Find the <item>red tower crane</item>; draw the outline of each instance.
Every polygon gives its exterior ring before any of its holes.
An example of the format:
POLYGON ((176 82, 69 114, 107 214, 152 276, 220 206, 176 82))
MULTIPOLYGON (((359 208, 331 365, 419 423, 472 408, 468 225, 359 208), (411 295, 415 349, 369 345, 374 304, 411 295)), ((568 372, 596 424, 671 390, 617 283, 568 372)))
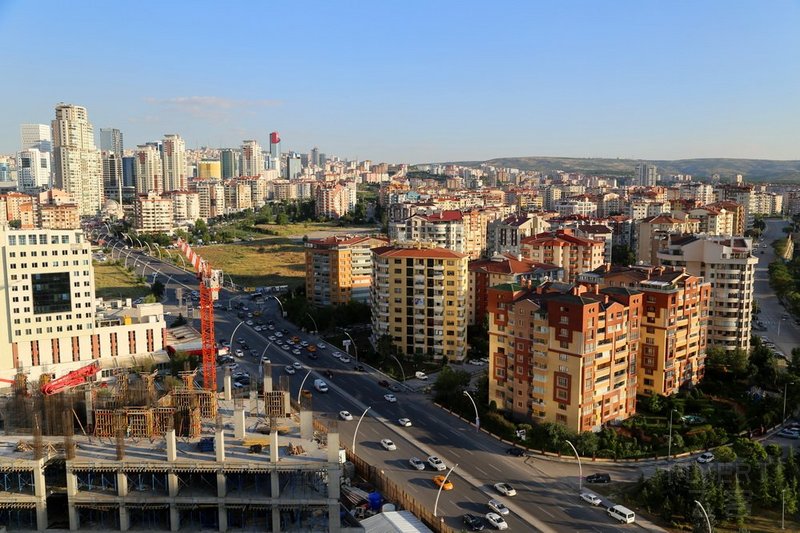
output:
POLYGON ((177 246, 193 266, 200 281, 200 307, 203 383, 203 388, 216 392, 217 388, 216 371, 216 357, 217 353, 214 326, 214 312, 213 303, 217 300, 222 278, 222 270, 213 270, 208 262, 204 260, 182 239, 178 239, 177 246))

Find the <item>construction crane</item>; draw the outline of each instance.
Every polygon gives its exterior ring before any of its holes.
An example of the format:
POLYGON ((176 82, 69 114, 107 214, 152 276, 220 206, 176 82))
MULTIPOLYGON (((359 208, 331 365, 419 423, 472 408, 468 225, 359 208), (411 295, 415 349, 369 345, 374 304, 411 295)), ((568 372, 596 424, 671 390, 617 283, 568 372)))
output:
POLYGON ((217 300, 222 278, 222 271, 212 269, 209 263, 196 254, 186 242, 179 238, 176 245, 193 266, 200 281, 200 307, 203 381, 203 388, 216 392, 217 388, 216 371, 216 357, 217 353, 214 326, 214 312, 213 303, 217 300))
POLYGON ((45 395, 52 395, 83 384, 90 378, 100 371, 100 367, 96 362, 70 372, 59 378, 51 380, 41 386, 41 392, 45 395))

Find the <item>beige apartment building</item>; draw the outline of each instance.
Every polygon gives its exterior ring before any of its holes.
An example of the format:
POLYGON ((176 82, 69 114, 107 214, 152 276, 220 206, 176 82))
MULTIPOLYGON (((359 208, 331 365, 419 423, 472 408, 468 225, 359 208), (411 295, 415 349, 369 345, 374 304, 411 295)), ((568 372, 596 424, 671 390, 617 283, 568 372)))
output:
POLYGON ((550 232, 546 232, 521 239, 521 253, 522 257, 541 263, 556 265, 564 270, 564 276, 567 281, 573 281, 578 274, 592 270, 604 264, 604 243, 590 239, 575 236, 571 229, 563 229, 550 232))
POLYGON ((636 257, 638 261, 651 265, 659 265, 657 253, 667 247, 669 236, 675 234, 697 233, 699 225, 699 221, 692 218, 676 218, 667 214, 662 214, 642 219, 634 226, 636 249, 636 257))
POLYGON ((134 226, 138 233, 168 233, 172 231, 173 225, 173 203, 171 198, 162 196, 155 192, 151 192, 147 194, 138 195, 134 204, 134 226))

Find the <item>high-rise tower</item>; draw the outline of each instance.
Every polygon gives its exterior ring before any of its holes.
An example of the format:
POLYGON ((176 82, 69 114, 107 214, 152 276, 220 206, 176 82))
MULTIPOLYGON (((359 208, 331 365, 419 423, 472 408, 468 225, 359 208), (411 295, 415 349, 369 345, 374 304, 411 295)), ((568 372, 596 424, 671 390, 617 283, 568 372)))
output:
POLYGON ((123 136, 120 130, 115 128, 100 128, 100 144, 102 163, 104 191, 105 197, 113 199, 122 204, 123 170, 122 160, 123 156, 123 136))
POLYGON ((164 184, 162 162, 157 143, 148 143, 146 144, 137 146, 135 157, 136 192, 139 194, 146 194, 152 191, 162 193, 164 184))
POLYGON ((162 142, 162 162, 164 181, 163 191, 186 190, 187 186, 187 171, 185 142, 178 134, 166 134, 162 142))
POLYGON ((245 140, 242 144, 240 166, 240 176, 258 176, 262 174, 264 169, 264 161, 261 147, 257 141, 253 140, 245 140))
POLYGON ((79 207, 79 211, 82 216, 92 216, 98 213, 102 207, 103 187, 101 155, 95 146, 93 128, 88 119, 86 107, 60 103, 55 107, 55 119, 52 123, 52 130, 54 150, 54 184, 72 195, 79 207))
POLYGON ((223 179, 230 179, 239 176, 239 155, 237 149, 223 149, 220 151, 221 173, 223 179))

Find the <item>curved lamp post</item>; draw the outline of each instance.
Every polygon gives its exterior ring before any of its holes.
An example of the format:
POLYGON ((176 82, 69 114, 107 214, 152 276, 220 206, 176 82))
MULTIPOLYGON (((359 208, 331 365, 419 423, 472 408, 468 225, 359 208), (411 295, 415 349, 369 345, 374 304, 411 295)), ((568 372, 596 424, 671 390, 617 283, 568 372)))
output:
POLYGON ((389 354, 397 363, 401 371, 402 378, 404 383, 406 379, 403 366, 397 357, 391 354, 389 354))
POLYGON ((311 313, 306 313, 306 317, 307 315, 312 321, 314 325, 315 329, 314 334, 318 333, 318 328, 317 324, 315 320, 310 314, 311 313))
POLYGON ((270 299, 271 298, 275 299, 278 303, 280 307, 282 315, 282 317, 286 318, 286 312, 285 312, 281 301, 280 300, 280 299, 273 295, 270 295, 270 299))
POLYGON ((582 473, 582 467, 580 457, 575 447, 570 441, 566 440, 565 442, 570 446, 575 454, 576 458, 578 462, 579 470, 579 494, 582 490, 582 482, 583 478, 582 473))
POLYGON ((371 408, 371 406, 368 406, 361 415, 355 429, 354 433, 352 451, 353 449, 353 453, 355 456, 356 446, 356 441, 359 428, 363 419, 366 414, 371 408))
POLYGON ((268 349, 271 346, 272 342, 270 340, 262 352, 261 356, 260 361, 263 360, 264 356, 265 356, 268 349))
POLYGON ((468 391, 464 390, 463 393, 466 397, 468 397, 472 404, 474 408, 475 414, 475 421, 476 431, 479 431, 480 427, 480 422, 478 410, 475 402, 471 395, 470 395, 468 391))
POLYGON ((446 483, 449 476, 452 472, 459 464, 454 464, 447 473, 442 483, 441 483, 437 492, 437 496, 435 501, 434 512, 434 517, 437 517, 438 503, 440 495, 441 495, 442 489, 446 483))
POLYGON ((304 384, 312 372, 312 370, 309 370, 303 379, 300 385, 300 387, 298 391, 297 400, 298 406, 300 403, 300 399, 304 384))
POLYGON ((235 334, 238 329, 246 322, 244 321, 240 321, 239 323, 234 329, 231 335, 230 343, 232 346, 235 341, 235 334))
POLYGON ((694 500, 694 502, 701 510, 705 518, 707 524, 708 530, 709 533, 712 533, 712 529, 709 516, 708 515, 703 505, 698 500, 694 500))

